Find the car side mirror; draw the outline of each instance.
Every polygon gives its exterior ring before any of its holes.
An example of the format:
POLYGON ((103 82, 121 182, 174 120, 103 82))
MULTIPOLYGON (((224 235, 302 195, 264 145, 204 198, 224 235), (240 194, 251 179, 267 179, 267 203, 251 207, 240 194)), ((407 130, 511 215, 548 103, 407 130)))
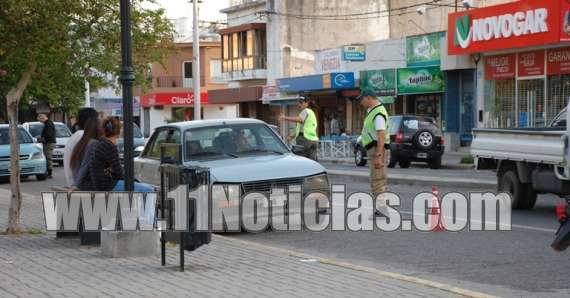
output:
POLYGON ((34 143, 38 143, 38 139, 36 137, 32 137, 32 139, 34 143))
POLYGON ((136 157, 140 156, 144 150, 144 146, 139 146, 135 148, 134 151, 135 155, 134 153, 135 157, 136 157))
POLYGON ((299 155, 303 154, 304 150, 304 147, 299 145, 293 145, 291 149, 293 153, 299 155))

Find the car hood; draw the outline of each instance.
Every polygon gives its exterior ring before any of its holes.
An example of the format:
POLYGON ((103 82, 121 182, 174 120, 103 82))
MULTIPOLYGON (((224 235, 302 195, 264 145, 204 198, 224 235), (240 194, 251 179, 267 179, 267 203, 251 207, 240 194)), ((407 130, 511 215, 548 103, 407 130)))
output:
MULTIPOLYGON (((20 144, 20 155, 28 155, 34 152, 42 151, 41 147, 40 146, 33 143, 23 143, 25 144, 20 144)), ((10 150, 10 145, 0 145, 0 156, 9 156, 11 155, 10 150)))
POLYGON ((269 180, 294 177, 302 177, 314 175, 322 173, 326 171, 324 167, 315 161, 299 156, 292 154, 286 154, 282 155, 255 155, 246 157, 199 161, 186 162, 185 165, 190 165, 210 168, 212 182, 219 182, 238 183, 252 181, 269 180))

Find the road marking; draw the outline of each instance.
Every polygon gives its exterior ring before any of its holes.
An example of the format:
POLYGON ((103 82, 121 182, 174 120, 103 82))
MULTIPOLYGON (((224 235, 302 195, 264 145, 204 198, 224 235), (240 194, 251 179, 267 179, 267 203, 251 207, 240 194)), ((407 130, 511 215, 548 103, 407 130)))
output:
POLYGON ((334 259, 330 259, 313 256, 308 254, 282 248, 267 245, 222 235, 213 234, 214 239, 219 238, 227 241, 240 243, 248 247, 253 247, 266 252, 271 251, 278 254, 283 254, 301 259, 307 259, 316 260, 320 263, 339 267, 351 270, 369 273, 392 279, 411 283, 444 291, 451 293, 468 297, 483 298, 497 297, 491 295, 438 282, 411 276, 377 269, 340 261, 334 259))

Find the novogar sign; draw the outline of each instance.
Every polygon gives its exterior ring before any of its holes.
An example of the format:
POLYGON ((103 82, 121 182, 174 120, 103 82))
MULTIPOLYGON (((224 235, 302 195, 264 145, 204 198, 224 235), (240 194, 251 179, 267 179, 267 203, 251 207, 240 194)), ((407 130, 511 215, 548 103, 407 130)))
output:
POLYGON ((448 53, 452 55, 468 54, 473 53, 550 44, 559 43, 563 37, 562 22, 567 7, 566 0, 522 0, 516 2, 453 13, 448 16, 448 53))

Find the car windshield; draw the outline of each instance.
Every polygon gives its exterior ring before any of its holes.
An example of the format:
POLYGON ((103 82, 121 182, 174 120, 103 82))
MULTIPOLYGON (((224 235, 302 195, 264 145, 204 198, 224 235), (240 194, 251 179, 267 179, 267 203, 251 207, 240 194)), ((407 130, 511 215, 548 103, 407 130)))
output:
MULTIPOLYGON (((9 130, 6 126, 5 128, 0 128, 0 145, 6 145, 10 144, 10 141, 9 130)), ((20 144, 27 143, 33 143, 33 140, 26 131, 22 128, 18 128, 19 134, 19 142, 20 144)))
MULTIPOLYGON (((61 123, 56 123, 58 124, 54 124, 55 128, 56 137, 61 138, 70 137, 71 133, 69 129, 65 125, 61 123)), ((29 129, 29 131, 32 136, 37 138, 40 137, 43 130, 44 124, 40 123, 35 123, 37 124, 30 124, 29 129)))
POLYGON ((72 136, 71 135, 71 133, 69 129, 64 124, 58 123, 60 124, 55 124, 55 129, 56 137, 63 138, 72 136))
MULTIPOLYGON (((143 137, 142 133, 140 129, 137 125, 133 123, 133 134, 134 138, 143 138, 143 137)), ((120 138, 123 138, 123 135, 124 129, 121 129, 121 133, 120 138)), ((124 128, 124 124, 122 123, 123 124, 123 128, 124 128)))
POLYGON ((255 154, 283 154, 289 151, 283 143, 268 126, 261 124, 244 124, 240 125, 220 126, 190 129, 184 132, 185 150, 185 160, 194 160, 218 158, 238 157, 255 154))

